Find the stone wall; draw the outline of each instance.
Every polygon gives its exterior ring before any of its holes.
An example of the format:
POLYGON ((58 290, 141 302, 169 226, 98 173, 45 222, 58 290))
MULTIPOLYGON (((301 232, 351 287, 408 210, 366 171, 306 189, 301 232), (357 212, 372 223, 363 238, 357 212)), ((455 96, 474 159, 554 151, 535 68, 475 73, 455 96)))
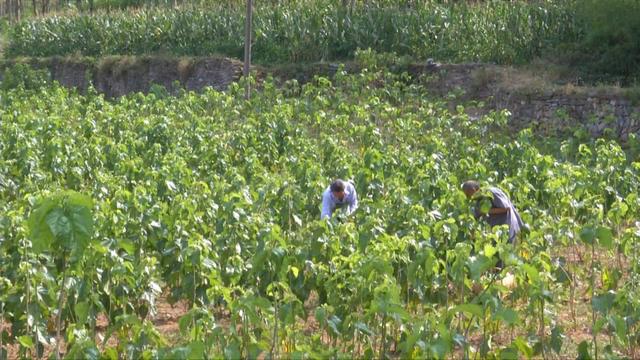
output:
MULTIPOLYGON (((233 59, 223 58, 173 58, 151 57, 107 57, 97 62, 90 59, 74 59, 54 58, 33 60, 29 64, 35 67, 49 70, 52 79, 69 88, 75 88, 82 92, 88 89, 89 83, 93 85, 98 92, 103 93, 108 97, 117 97, 134 92, 148 92, 153 85, 161 85, 171 92, 175 90, 177 85, 188 90, 198 91, 205 87, 212 87, 219 90, 224 90, 233 82, 240 78, 242 71, 242 63, 233 59)), ((5 63, 4 66, 11 66, 11 63, 5 63)))
POLYGON ((469 109, 473 116, 479 116, 493 110, 507 109, 512 113, 511 124, 517 129, 535 125, 536 130, 550 134, 560 132, 570 133, 582 125, 594 136, 600 136, 607 132, 625 141, 630 133, 640 133, 640 101, 634 101, 619 88, 611 87, 578 87, 547 84, 529 87, 517 84, 505 84, 500 68, 494 65, 472 64, 464 65, 444 65, 433 67, 416 65, 409 68, 409 72, 413 75, 414 79, 421 79, 431 91, 439 95, 453 92, 459 94, 459 99, 484 101, 485 107, 480 109, 474 108, 469 109))
POLYGON ((559 131, 570 131, 578 125, 584 125, 593 136, 601 136, 607 131, 611 131, 614 136, 625 140, 630 133, 638 133, 640 129, 640 107, 623 98, 607 97, 592 97, 584 95, 557 96, 518 100, 495 105, 495 106, 509 109, 513 115, 513 122, 521 128, 534 121, 545 130, 550 132, 559 131))
MULTIPOLYGON (((443 95, 453 92, 459 95, 451 104, 452 108, 462 101, 471 100, 483 101, 486 105, 481 108, 468 107, 470 115, 479 116, 493 110, 507 109, 512 113, 511 124, 516 129, 527 127, 533 123, 538 131, 549 133, 563 132, 570 133, 579 127, 587 128, 594 137, 609 132, 623 140, 631 133, 640 133, 640 105, 619 91, 609 91, 605 88, 570 88, 555 86, 530 86, 511 81, 508 85, 504 80, 504 68, 493 65, 481 64, 420 65, 416 64, 400 69, 412 75, 413 81, 421 81, 434 95, 443 95)), ((49 70, 53 79, 68 87, 86 91, 90 82, 100 92, 109 97, 117 97, 133 92, 148 92, 154 84, 161 85, 173 93, 178 86, 197 91, 209 86, 219 90, 224 90, 242 75, 242 62, 226 58, 171 58, 149 57, 107 57, 97 62, 85 59, 70 59, 54 58, 35 61, 31 65, 49 70)), ((305 66, 297 65, 271 70, 259 69, 259 78, 264 77, 265 73, 272 72, 276 78, 285 79, 295 78, 301 82, 309 81, 315 75, 332 76, 337 68, 337 64, 314 64, 305 66)), ((358 71, 358 67, 353 64, 347 64, 348 72, 358 71)))

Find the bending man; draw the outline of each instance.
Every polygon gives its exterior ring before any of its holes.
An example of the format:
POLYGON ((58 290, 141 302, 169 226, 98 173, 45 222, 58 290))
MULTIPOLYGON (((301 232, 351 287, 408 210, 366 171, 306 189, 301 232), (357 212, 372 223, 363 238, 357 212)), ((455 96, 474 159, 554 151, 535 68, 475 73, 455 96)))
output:
MULTIPOLYGON (((509 226, 509 243, 513 243, 517 234, 522 226, 524 225, 516 209, 503 191, 496 187, 489 187, 488 190, 492 193, 493 197, 491 201, 491 207, 486 214, 481 212, 480 199, 475 209, 475 214, 476 218, 483 217, 492 226, 501 225, 505 224, 509 226)), ((468 198, 472 198, 480 189, 480 184, 476 181, 470 180, 463 183, 462 190, 468 198)))
POLYGON ((331 217, 336 208, 345 208, 344 212, 349 215, 357 209, 358 203, 356 191, 353 183, 344 181, 340 179, 335 179, 323 193, 322 198, 322 205, 321 218, 323 219, 331 217))

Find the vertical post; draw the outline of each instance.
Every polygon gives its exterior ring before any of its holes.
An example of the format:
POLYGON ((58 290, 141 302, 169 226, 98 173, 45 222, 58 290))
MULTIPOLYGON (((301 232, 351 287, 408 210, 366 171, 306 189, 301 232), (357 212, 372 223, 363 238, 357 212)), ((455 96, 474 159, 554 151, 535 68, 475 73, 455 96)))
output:
POLYGON ((250 73, 251 56, 252 26, 252 0, 247 0, 246 5, 245 33, 244 63, 243 75, 244 75, 246 83, 245 92, 245 99, 249 100, 250 96, 250 83, 249 79, 250 73))
POLYGON ((17 21, 20 22, 22 18, 22 6, 23 8, 22 0, 17 0, 16 2, 17 8, 16 6, 17 16, 17 21))

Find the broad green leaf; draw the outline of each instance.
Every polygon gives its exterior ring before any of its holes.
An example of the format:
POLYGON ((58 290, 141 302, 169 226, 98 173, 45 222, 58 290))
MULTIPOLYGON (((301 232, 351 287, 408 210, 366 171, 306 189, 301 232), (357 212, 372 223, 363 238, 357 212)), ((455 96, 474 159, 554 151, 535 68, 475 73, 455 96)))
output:
POLYGON ((512 347, 508 347, 501 350, 500 351, 500 355, 499 359, 502 360, 517 360, 519 359, 518 352, 517 348, 512 347))
POLYGON ((401 306, 396 304, 392 304, 387 307, 387 313, 390 315, 394 315, 401 319, 405 320, 410 318, 410 316, 408 312, 401 306))
POLYGON ((523 264, 522 267, 525 271, 530 280, 535 283, 536 282, 540 281, 540 276, 539 272, 534 266, 527 264, 523 264))
POLYGON ((413 329, 413 331, 408 332, 408 333, 404 341, 400 343, 400 347, 403 353, 405 354, 409 354, 413 353, 416 344, 421 337, 421 333, 420 329, 413 329))
POLYGON ((188 344, 189 354, 189 355, 188 359, 192 360, 196 360, 205 358, 205 344, 201 341, 195 341, 188 344))
POLYGON ((493 257, 497 252, 497 248, 494 246, 490 244, 485 244, 484 247, 484 255, 489 258, 493 257))
POLYGON ((451 310, 454 312, 463 312, 470 315, 475 316, 479 318, 483 318, 484 314, 482 306, 477 304, 471 304, 467 303, 469 304, 463 304, 456 306, 451 310))
POLYGON ((26 348, 30 348, 33 347, 33 340, 30 336, 24 335, 18 337, 18 342, 19 340, 20 345, 26 348))
POLYGON ((80 358, 88 360, 95 360, 100 359, 100 352, 98 348, 92 343, 83 343, 77 354, 73 354, 73 356, 71 351, 66 358, 75 359, 80 358))
POLYGON ((188 312, 188 313, 179 318, 178 322, 180 333, 184 335, 188 334, 188 330, 190 327, 192 323, 193 319, 193 314, 192 312, 188 312))
POLYGON ((470 274, 471 279, 475 280, 479 280, 482 275, 488 270, 494 267, 495 262, 494 260, 483 255, 479 255, 470 258, 468 263, 470 274))
POLYGON ((119 241, 118 244, 124 251, 131 255, 135 254, 136 252, 135 244, 130 241, 123 239, 119 241))
POLYGON ((57 250, 65 251, 80 252, 86 247, 93 234, 92 202, 90 198, 84 195, 73 192, 63 192, 44 199, 41 199, 30 216, 28 223, 34 248, 38 252, 57 250))
POLYGON ((65 212, 62 208, 55 208, 46 215, 45 220, 50 230, 53 235, 57 240, 62 241, 66 244, 66 239, 72 239, 73 234, 72 231, 73 231, 70 218, 65 212))
POLYGON ((560 354, 565 336, 564 335, 561 327, 557 326, 552 329, 550 341, 551 348, 557 353, 555 354, 560 354))
POLYGON ((308 353, 301 351, 294 351, 294 352, 290 354, 291 358, 291 360, 304 360, 308 358, 308 353))
POLYGON ((299 271, 299 269, 298 268, 294 266, 290 266, 290 268, 289 268, 294 277, 298 277, 299 271))
POLYGON ((41 199, 38 204, 31 214, 28 221, 28 225, 30 232, 33 247, 34 251, 39 252, 47 251, 54 241, 54 236, 51 231, 47 222, 47 216, 57 205, 55 199, 41 199))
POLYGON ((556 279, 556 282, 561 283, 569 283, 571 280, 570 274, 568 270, 568 268, 563 265, 558 265, 555 269, 553 273, 556 279))
POLYGON ((497 312, 494 315, 495 318, 504 321, 506 324, 511 325, 518 323, 519 319, 518 313, 515 311, 511 309, 506 308, 502 308, 497 312))
POLYGON ((577 359, 580 360, 592 360, 592 358, 590 354, 589 353, 590 347, 589 342, 585 340, 581 342, 578 346, 578 354, 577 359))
POLYGON ((596 238, 596 233, 595 229, 591 226, 587 225, 582 228, 580 232, 580 239, 585 243, 591 245, 596 238))
POLYGON ((189 359, 190 350, 186 347, 176 347, 172 349, 167 353, 160 356, 160 359, 167 360, 185 360, 189 359))
POLYGON ((492 203, 490 199, 484 198, 478 202, 479 206, 479 210, 481 214, 488 214, 492 207, 492 203))
POLYGON ((526 358, 530 359, 533 357, 534 351, 527 341, 520 337, 517 337, 513 342, 512 344, 517 348, 519 352, 525 356, 526 358))
POLYGON ((593 309, 603 314, 608 313, 612 308, 616 297, 615 293, 610 291, 604 294, 596 296, 592 298, 592 305, 593 309))
POLYGON ((327 319, 327 312, 325 307, 317 307, 315 311, 315 317, 319 324, 323 325, 327 319))
POLYGON ((627 325, 625 321, 621 316, 614 314, 608 316, 608 321, 609 323, 613 328, 615 332, 615 336, 624 341, 627 337, 628 331, 627 325))
POLYGON ((603 317, 598 317, 592 327, 592 332, 597 334, 601 332, 603 332, 602 331, 608 323, 607 319, 603 317))
POLYGON ((224 350, 224 355, 225 359, 240 359, 241 357, 240 349, 239 345, 235 342, 231 342, 224 350))
POLYGON ((608 249, 614 248, 613 247, 614 243, 613 238, 613 234, 610 228, 601 226, 597 228, 596 232, 599 244, 604 247, 608 249))
POLYGON ((271 302, 267 299, 263 297, 257 296, 251 299, 250 303, 256 308, 266 312, 270 312, 273 310, 273 306, 271 302))
POLYGON ((118 351, 114 348, 112 347, 108 347, 103 351, 102 355, 104 359, 113 360, 117 360, 119 359, 118 355, 118 351))
POLYGON ((85 324, 87 323, 89 319, 88 319, 90 307, 90 305, 89 301, 83 301, 78 303, 74 306, 74 310, 80 324, 85 324))
POLYGON ((333 334, 334 335, 339 336, 341 333, 339 328, 342 322, 342 320, 338 317, 334 315, 333 315, 331 316, 330 316, 327 322, 327 323, 333 334))
POLYGON ((436 359, 444 359, 451 350, 452 345, 450 340, 442 337, 440 337, 429 343, 429 349, 436 359))

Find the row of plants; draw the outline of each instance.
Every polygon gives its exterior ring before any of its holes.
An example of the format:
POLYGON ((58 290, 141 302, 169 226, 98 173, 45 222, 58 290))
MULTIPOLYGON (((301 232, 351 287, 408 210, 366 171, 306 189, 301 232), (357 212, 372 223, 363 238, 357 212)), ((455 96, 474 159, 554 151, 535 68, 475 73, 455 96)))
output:
MULTIPOLYGON (((425 2, 391 4, 387 1, 355 2, 353 7, 345 6, 345 2, 337 0, 290 2, 257 2, 254 12, 254 30, 253 59, 261 63, 305 62, 351 58, 357 49, 371 48, 378 52, 393 52, 419 60, 430 58, 451 62, 481 61, 511 64, 527 62, 550 46, 575 39, 578 32, 572 1, 523 2, 485 2, 481 4, 425 2)), ((159 54, 202 56, 217 54, 240 58, 243 54, 244 22, 245 11, 242 3, 223 2, 217 5, 176 9, 151 9, 90 15, 52 16, 27 20, 11 28, 5 54, 10 57, 23 56, 36 57, 79 54, 89 56, 159 54)))
POLYGON ((375 68, 351 76, 339 70, 333 81, 321 77, 302 86, 293 81, 278 87, 268 79, 250 101, 244 100, 242 84, 235 84, 226 92, 183 93, 176 97, 136 94, 110 101, 92 91, 83 96, 56 85, 0 91, 0 323, 10 324, 0 335, 0 349, 25 357, 46 356, 57 345, 67 358, 275 358, 376 357, 427 358, 461 357, 506 358, 563 357, 568 353, 587 357, 636 357, 639 338, 638 317, 638 178, 634 136, 626 153, 616 141, 575 137, 566 140, 537 138, 530 129, 507 135, 508 112, 494 112, 477 120, 468 117, 461 106, 452 111, 446 100, 431 99, 419 83, 375 68), (502 227, 491 229, 473 218, 471 204, 460 190, 461 181, 472 178, 503 187, 510 195, 528 226, 516 249, 506 243, 507 231, 502 227), (361 205, 353 217, 319 221, 320 194, 334 177, 355 179, 361 205), (160 296, 171 302, 186 302, 191 310, 179 319, 180 337, 170 340, 153 324, 160 296), (577 341, 565 333, 574 320, 584 322, 587 310, 590 339, 577 341), (516 287, 506 286, 501 280, 507 272, 514 275, 516 287), (578 313, 572 320, 563 315, 569 307, 578 313), (506 267, 494 270, 499 258, 506 267))

